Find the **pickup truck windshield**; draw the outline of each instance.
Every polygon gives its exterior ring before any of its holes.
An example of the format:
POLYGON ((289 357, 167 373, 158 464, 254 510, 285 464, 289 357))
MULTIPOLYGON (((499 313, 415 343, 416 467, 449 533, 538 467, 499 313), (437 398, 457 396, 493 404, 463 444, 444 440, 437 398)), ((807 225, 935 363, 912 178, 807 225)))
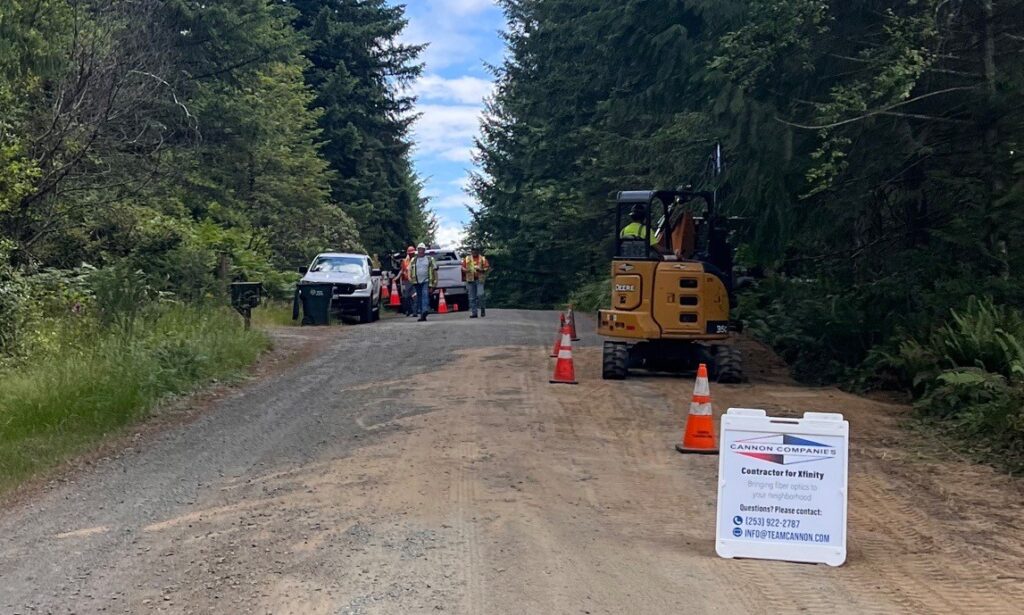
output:
POLYGON ((324 272, 347 273, 358 274, 365 273, 365 260, 357 257, 329 256, 321 256, 316 259, 310 269, 311 272, 324 272))
POLYGON ((432 256, 436 260, 434 261, 438 263, 454 261, 459 261, 459 260, 455 252, 447 251, 449 252, 428 252, 428 255, 432 256))

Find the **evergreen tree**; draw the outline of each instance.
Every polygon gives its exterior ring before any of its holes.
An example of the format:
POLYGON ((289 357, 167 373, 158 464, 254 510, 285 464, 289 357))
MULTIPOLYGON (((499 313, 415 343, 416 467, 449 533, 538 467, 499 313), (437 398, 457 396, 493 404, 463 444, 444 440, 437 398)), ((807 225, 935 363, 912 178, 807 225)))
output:
POLYGON ((420 196, 420 185, 411 168, 408 132, 413 119, 413 98, 404 94, 404 87, 421 73, 422 67, 416 60, 423 47, 398 43, 398 38, 407 23, 402 6, 391 6, 383 0, 291 0, 298 12, 294 25, 310 39, 306 80, 316 93, 314 105, 324 110, 319 120, 325 144, 322 151, 334 174, 331 184, 332 199, 357 220, 364 242, 372 254, 384 254, 413 240, 424 239, 428 230, 424 199, 420 196))

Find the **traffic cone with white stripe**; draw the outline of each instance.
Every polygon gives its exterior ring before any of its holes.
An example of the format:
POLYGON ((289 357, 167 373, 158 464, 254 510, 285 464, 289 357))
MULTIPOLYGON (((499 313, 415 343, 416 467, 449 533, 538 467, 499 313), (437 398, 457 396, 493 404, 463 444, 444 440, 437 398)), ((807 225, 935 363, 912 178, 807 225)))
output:
POLYGON ((444 289, 441 289, 439 294, 438 307, 437 314, 445 314, 449 312, 445 296, 444 289))
POLYGON ((560 342, 554 373, 549 383, 578 384, 575 378, 574 367, 572 355, 572 346, 571 337, 568 326, 564 326, 561 331, 560 342))
POLYGON ((399 294, 396 280, 392 279, 390 294, 389 307, 400 307, 402 303, 399 294))
POLYGON ((568 317, 565 319, 570 328, 571 341, 580 341, 576 331, 574 312, 571 303, 568 307, 568 317))
POLYGON ((559 348, 561 343, 561 339, 562 333, 566 326, 565 314, 563 312, 560 316, 560 322, 553 345, 553 348, 550 355, 551 358, 554 358, 558 356, 559 348))
POLYGON ((676 450, 681 453, 717 454, 718 450, 714 430, 714 423, 707 368, 705 364, 701 363, 698 369, 695 385, 683 436, 681 443, 676 445, 676 450))

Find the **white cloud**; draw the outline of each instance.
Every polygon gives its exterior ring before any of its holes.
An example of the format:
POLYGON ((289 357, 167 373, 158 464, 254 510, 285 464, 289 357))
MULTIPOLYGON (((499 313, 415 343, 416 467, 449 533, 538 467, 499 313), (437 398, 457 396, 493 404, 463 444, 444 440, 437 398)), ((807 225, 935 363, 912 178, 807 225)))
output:
POLYGON ((459 209, 463 209, 467 207, 475 207, 479 204, 471 195, 464 193, 458 193, 441 196, 435 199, 431 200, 430 205, 432 209, 436 210, 459 209))
POLYGON ((447 161, 469 163, 473 161, 473 157, 475 150, 475 148, 471 146, 466 147, 452 148, 440 153, 440 156, 447 161))
POLYGON ((422 77, 412 84, 411 91, 422 100, 429 100, 479 105, 493 91, 494 83, 488 80, 470 76, 462 76, 452 79, 448 79, 435 74, 429 74, 422 77))
POLYGON ((442 247, 457 247, 462 244, 465 236, 465 228, 460 224, 446 223, 442 222, 439 226, 435 235, 435 242, 442 247))
POLYGON ((458 179, 449 182, 449 185, 455 186, 459 188, 464 191, 468 190, 471 186, 471 178, 469 174, 468 174, 458 179))
POLYGON ((493 32, 501 27, 500 15, 493 0, 416 0, 416 4, 407 9, 409 24, 399 37, 403 44, 430 44, 420 58, 432 72, 457 64, 473 63, 478 65, 480 60, 498 61, 495 54, 500 45, 496 44, 493 32))
POLYGON ((458 161, 467 160, 472 148, 469 144, 477 133, 481 111, 480 107, 464 105, 445 105, 424 104, 416 106, 421 115, 416 122, 413 130, 415 143, 419 154, 429 154, 442 155, 445 159, 458 161))
POLYGON ((479 13, 496 5, 495 0, 435 0, 439 10, 446 11, 462 16, 466 15, 479 13))

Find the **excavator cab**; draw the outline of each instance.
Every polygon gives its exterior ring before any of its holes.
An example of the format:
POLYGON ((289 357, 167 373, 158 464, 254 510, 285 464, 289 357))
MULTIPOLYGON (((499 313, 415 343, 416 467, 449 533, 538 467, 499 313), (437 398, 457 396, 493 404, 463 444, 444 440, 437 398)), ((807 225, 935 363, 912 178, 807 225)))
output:
POLYGON ((602 376, 606 379, 625 379, 631 369, 692 373, 700 363, 707 363, 712 376, 720 382, 737 382, 743 380, 739 353, 725 342, 736 327, 729 317, 733 303, 732 252, 717 216, 715 193, 681 189, 676 190, 618 192, 616 200, 616 238, 611 270, 612 286, 611 309, 599 311, 598 333, 612 339, 604 342, 602 376))

